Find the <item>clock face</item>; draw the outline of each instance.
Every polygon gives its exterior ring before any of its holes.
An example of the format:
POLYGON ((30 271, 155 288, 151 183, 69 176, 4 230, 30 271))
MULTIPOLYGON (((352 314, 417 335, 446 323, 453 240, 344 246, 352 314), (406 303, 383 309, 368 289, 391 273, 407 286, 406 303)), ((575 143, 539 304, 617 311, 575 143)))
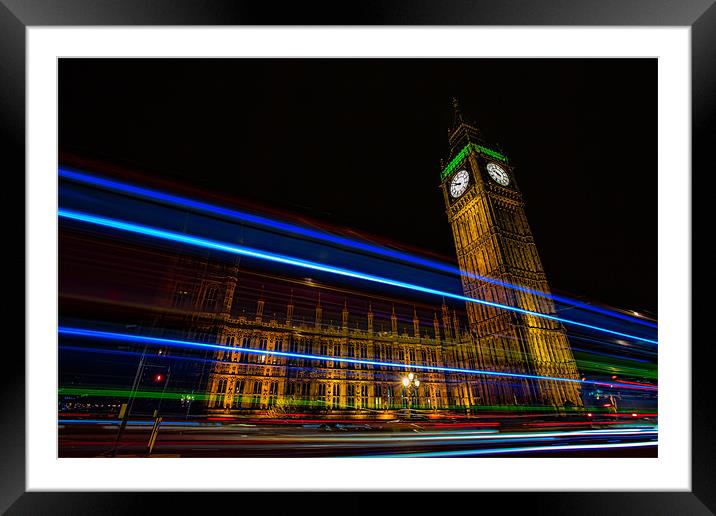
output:
POLYGON ((469 175, 467 171, 463 169, 455 174, 452 179, 450 183, 450 193, 453 198, 456 198, 463 194, 467 188, 469 183, 469 175))
POLYGON ((509 177, 506 171, 499 165, 491 162, 487 164, 486 168, 491 178, 499 184, 503 186, 507 186, 510 181, 509 177))

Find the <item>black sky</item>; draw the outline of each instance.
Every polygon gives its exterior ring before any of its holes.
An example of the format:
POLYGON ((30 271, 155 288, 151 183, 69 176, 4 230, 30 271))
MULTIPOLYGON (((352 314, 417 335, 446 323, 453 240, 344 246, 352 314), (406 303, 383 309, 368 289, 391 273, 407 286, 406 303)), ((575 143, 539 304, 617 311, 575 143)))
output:
POLYGON ((122 165, 190 185, 310 216, 430 250, 454 259, 454 248, 438 184, 441 159, 447 158, 447 131, 450 121, 450 97, 459 96, 465 113, 474 120, 488 142, 501 147, 514 166, 527 208, 528 218, 551 285, 556 290, 626 308, 657 312, 657 60, 543 59, 408 59, 404 60, 320 59, 125 60, 61 59, 59 79, 59 150, 122 165))

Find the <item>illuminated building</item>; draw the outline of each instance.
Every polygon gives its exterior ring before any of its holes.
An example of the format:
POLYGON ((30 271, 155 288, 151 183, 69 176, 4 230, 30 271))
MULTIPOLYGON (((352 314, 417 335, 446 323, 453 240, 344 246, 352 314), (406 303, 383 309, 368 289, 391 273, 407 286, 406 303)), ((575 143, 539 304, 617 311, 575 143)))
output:
MULTIPOLYGON (((386 414, 408 407, 437 412, 444 410, 479 410, 480 406, 513 405, 582 406, 578 382, 491 377, 411 368, 410 365, 451 367, 575 379, 580 377, 564 330, 559 322, 473 303, 466 303, 469 331, 460 325, 457 314, 444 304, 435 311, 430 334, 422 333, 417 312, 413 311, 412 330, 399 331, 398 317, 393 309, 389 331, 378 331, 370 303, 359 312, 346 301, 341 314, 341 324, 327 324, 318 294, 312 321, 295 320, 293 299, 287 302, 283 315, 268 317, 263 296, 258 298, 253 315, 232 315, 232 305, 240 275, 238 260, 232 264, 182 257, 176 265, 174 279, 169 282, 172 308, 191 311, 191 328, 195 340, 224 344, 227 350, 218 352, 206 383, 209 413, 258 411, 272 415, 301 412, 363 416, 386 414), (404 368, 326 360, 270 355, 271 351, 402 364, 404 368), (420 380, 406 389, 403 383, 408 373, 416 373, 420 380), (258 349, 269 354, 243 352, 242 348, 258 349)), ((450 160, 440 175, 448 219, 453 232, 465 296, 554 315, 553 301, 534 292, 549 294, 549 289, 527 221, 511 165, 504 155, 488 147, 474 125, 465 121, 455 102, 455 122, 449 136, 450 160), (521 285, 523 290, 506 287, 499 282, 521 285)))

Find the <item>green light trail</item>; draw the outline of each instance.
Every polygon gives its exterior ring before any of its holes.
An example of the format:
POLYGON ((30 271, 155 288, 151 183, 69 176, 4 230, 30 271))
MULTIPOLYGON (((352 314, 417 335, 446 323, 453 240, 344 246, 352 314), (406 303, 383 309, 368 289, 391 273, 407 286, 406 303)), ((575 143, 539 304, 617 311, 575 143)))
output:
MULTIPOLYGON (((475 412, 491 412, 532 413, 536 412, 553 413, 557 411, 579 414, 588 412, 610 414, 612 409, 601 407, 586 408, 582 407, 556 407, 549 405, 472 405, 468 408, 475 412)), ((57 389, 59 395, 75 395, 93 397, 128 398, 133 392, 129 389, 89 388, 66 387, 57 389)), ((210 396, 206 394, 181 392, 165 392, 146 390, 134 392, 134 398, 155 399, 185 400, 190 396, 192 401, 208 401, 210 396)), ((279 396, 276 404, 262 409, 270 411, 280 411, 284 410, 290 413, 292 408, 302 407, 325 408, 329 404, 322 400, 306 400, 298 398, 279 396)), ((362 405, 340 403, 339 409, 362 409, 373 412, 380 412, 385 409, 372 408, 362 405)), ((450 410, 463 413, 466 407, 459 405, 448 405, 444 404, 439 407, 441 411, 450 410)), ((419 405, 414 404, 410 406, 410 410, 432 410, 429 405, 423 403, 419 405)), ((251 402, 254 395, 240 395, 239 403, 251 402)), ((395 411, 408 410, 407 406, 394 405, 388 409, 395 411)), ((217 402, 222 404, 223 398, 215 395, 217 402)), ((236 403, 236 395, 233 402, 236 403)))
POLYGON ((191 397, 193 401, 206 400, 210 397, 206 394, 185 392, 166 392, 146 390, 139 390, 134 392, 130 389, 83 388, 66 387, 58 388, 58 395, 102 396, 103 397, 120 397, 127 398, 131 396, 137 398, 182 400, 191 397))
POLYGON ((613 375, 621 375, 636 378, 651 379, 656 380, 658 377, 658 371, 656 365, 652 365, 645 367, 635 367, 625 364, 628 360, 611 359, 610 361, 585 360, 578 357, 585 354, 578 352, 574 352, 577 364, 580 371, 584 371, 595 372, 613 375))

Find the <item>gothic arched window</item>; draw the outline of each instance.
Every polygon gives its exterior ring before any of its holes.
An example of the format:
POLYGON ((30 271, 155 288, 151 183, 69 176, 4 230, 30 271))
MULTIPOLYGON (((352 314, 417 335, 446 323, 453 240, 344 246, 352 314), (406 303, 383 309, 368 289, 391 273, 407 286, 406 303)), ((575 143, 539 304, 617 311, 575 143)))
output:
POLYGON ((192 296, 192 287, 187 284, 178 284, 175 290, 172 302, 172 307, 177 308, 187 308, 191 306, 192 296))
POLYGON ((209 312, 215 310, 218 296, 218 286, 211 286, 206 289, 206 292, 204 298, 203 307, 203 311, 209 312))

